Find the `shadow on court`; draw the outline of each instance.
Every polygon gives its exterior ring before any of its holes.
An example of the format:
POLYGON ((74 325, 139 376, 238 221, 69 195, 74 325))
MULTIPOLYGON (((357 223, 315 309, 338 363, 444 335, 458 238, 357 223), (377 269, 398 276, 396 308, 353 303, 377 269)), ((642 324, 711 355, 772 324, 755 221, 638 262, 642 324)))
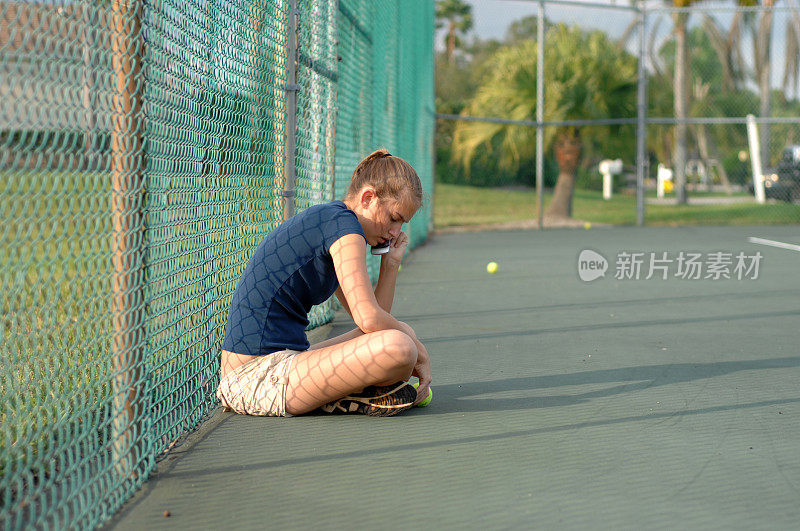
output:
MULTIPOLYGON (((657 386, 725 375, 733 372, 783 368, 795 368, 800 366, 800 357, 790 357, 753 362, 655 366, 527 378, 515 378, 467 384, 437 386, 436 391, 439 408, 426 411, 426 415, 459 412, 501 411, 574 405, 584 401, 657 386), (592 383, 612 383, 631 382, 609 387, 603 390, 574 395, 551 395, 539 398, 523 398, 513 399, 491 398, 492 394, 535 389, 548 389, 592 383)), ((777 400, 721 406, 651 415, 599 420, 573 425, 558 426, 476 437, 468 437, 455 440, 445 440, 416 445, 410 444, 387 448, 348 452, 340 454, 265 462, 250 467, 265 469, 296 464, 350 457, 391 453, 398 450, 419 450, 462 443, 484 441, 593 426, 648 420, 667 417, 701 414, 800 402, 800 397, 777 400)), ((189 478, 239 470, 241 466, 233 465, 228 467, 182 474, 189 478)), ((175 473, 172 477, 181 477, 182 473, 175 473)), ((324 416, 316 413, 308 416, 324 416)), ((419 411, 411 414, 424 414, 419 411)))
MULTIPOLYGON (((613 396, 618 394, 662 386, 724 376, 741 371, 754 371, 772 369, 797 369, 800 365, 800 356, 771 359, 729 362, 659 365, 579 372, 571 374, 502 379, 490 381, 436 386, 436 397, 439 407, 427 414, 444 414, 451 411, 470 412, 486 411, 490 412, 574 405, 594 399, 613 396), (558 394, 559 387, 588 385, 586 384, 605 384, 605 388, 574 394, 558 394), (513 398, 501 397, 518 393, 529 393, 536 390, 536 396, 513 398)), ((754 403, 719 407, 726 410, 742 407, 754 407, 754 403)), ((789 398, 785 402, 797 402, 800 398, 789 398)), ((679 414, 693 414, 689 410, 679 414)))

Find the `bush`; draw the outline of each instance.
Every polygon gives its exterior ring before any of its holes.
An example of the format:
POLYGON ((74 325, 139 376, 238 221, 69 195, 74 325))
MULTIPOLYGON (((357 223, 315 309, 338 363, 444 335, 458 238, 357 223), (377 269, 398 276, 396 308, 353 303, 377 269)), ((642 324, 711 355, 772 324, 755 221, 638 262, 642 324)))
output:
MULTIPOLYGON (((519 186, 536 187, 536 161, 532 160, 521 163, 519 169, 514 172, 500 168, 495 160, 488 157, 476 157, 468 174, 463 167, 451 160, 451 150, 449 146, 443 146, 437 142, 435 169, 435 176, 436 182, 485 187, 519 186)), ((544 167, 544 187, 549 188, 554 187, 558 176, 558 168, 555 160, 545 156, 544 167)))

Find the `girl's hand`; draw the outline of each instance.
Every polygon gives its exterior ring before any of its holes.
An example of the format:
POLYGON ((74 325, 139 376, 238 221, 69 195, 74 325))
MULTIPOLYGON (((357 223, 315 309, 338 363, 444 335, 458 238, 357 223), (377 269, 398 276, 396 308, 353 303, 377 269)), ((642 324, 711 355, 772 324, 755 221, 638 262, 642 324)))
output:
POLYGON ((388 259, 392 260, 398 264, 400 264, 404 255, 404 253, 409 242, 409 238, 405 233, 401 231, 397 238, 391 241, 389 252, 384 255, 388 259))
POLYGON ((416 376, 419 380, 419 385, 417 391, 417 398, 414 403, 415 405, 423 400, 428 396, 430 384, 432 380, 431 378, 430 361, 428 353, 425 347, 417 340, 416 340, 418 352, 417 362, 412 372, 412 376, 416 376))

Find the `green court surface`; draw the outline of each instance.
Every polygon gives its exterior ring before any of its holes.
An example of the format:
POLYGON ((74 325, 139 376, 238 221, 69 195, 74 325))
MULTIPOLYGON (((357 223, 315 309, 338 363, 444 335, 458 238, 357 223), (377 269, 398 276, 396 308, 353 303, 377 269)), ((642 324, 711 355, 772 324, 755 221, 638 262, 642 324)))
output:
MULTIPOLYGON (((391 418, 310 415, 294 418, 255 418, 220 412, 157 466, 157 471, 108 526, 122 529, 179 528, 307 529, 586 528, 796 529, 800 518, 800 352, 800 252, 750 243, 748 236, 800 245, 798 227, 707 227, 699 228, 608 228, 439 234, 407 257, 400 278, 393 313, 413 327, 431 354, 435 394, 432 406, 391 418), (731 279, 676 279, 677 262, 647 281, 650 257, 676 259, 680 252, 699 252, 706 267, 715 252, 762 256, 757 279, 752 270, 739 281, 731 264, 731 279), (587 283, 578 278, 578 255, 588 248, 609 260, 607 276, 587 283), (617 259, 623 251, 645 253, 640 279, 615 279, 617 259), (500 264, 496 275, 485 272, 489 261, 500 264)), ((353 325, 340 310, 332 331, 339 334, 353 325)))

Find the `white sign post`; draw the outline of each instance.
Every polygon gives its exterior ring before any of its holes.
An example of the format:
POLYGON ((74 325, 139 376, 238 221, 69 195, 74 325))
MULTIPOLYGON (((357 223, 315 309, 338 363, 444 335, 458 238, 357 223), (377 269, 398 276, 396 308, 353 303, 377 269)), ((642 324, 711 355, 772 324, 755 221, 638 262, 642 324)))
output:
POLYGON ((757 128, 754 115, 750 114, 747 117, 747 127, 752 169, 754 189, 755 196, 758 203, 765 203, 765 197, 764 184, 760 154, 760 147, 757 128))
POLYGON ((607 200, 611 199, 613 186, 613 175, 620 174, 623 168, 622 161, 621 159, 612 160, 606 159, 599 164, 599 170, 603 177, 603 198, 607 200))
POLYGON ((657 198, 663 198, 665 194, 665 183, 668 181, 672 181, 673 175, 672 170, 667 168, 660 162, 658 166, 657 177, 657 198))

